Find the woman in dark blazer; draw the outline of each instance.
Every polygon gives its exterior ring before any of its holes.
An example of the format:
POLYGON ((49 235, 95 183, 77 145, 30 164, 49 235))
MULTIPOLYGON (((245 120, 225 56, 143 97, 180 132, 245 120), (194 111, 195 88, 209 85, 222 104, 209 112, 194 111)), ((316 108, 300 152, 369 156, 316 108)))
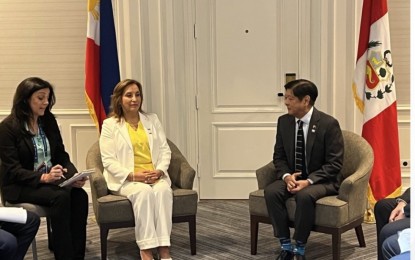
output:
POLYGON ((87 215, 88 211, 88 195, 82 188, 85 183, 86 178, 76 182, 69 187, 62 188, 57 185, 77 172, 77 170, 70 160, 69 156, 65 149, 57 122, 51 110, 56 101, 53 89, 50 83, 36 77, 24 79, 18 86, 14 96, 11 114, 0 123, 0 157, 1 161, 0 174, 0 187, 4 200, 13 203, 30 203, 50 207, 50 215, 52 230, 52 240, 55 259, 84 259, 85 251, 87 215))

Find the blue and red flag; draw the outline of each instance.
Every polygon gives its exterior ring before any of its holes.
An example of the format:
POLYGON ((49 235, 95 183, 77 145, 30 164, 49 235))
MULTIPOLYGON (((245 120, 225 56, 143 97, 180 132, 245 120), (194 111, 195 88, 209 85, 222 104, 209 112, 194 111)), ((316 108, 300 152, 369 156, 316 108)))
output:
POLYGON ((88 0, 87 44, 86 45, 85 76, 85 89, 87 105, 92 118, 98 129, 101 130, 103 120, 108 116, 111 96, 113 90, 115 86, 120 80, 120 76, 117 52, 115 28, 111 0, 88 0))

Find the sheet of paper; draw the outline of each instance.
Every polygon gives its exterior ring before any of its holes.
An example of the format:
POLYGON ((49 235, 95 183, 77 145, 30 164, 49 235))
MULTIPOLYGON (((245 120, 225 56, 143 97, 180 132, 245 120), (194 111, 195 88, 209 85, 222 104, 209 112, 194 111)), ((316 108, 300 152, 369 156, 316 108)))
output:
POLYGON ((0 207, 0 221, 4 221, 16 223, 20 223, 22 224, 26 223, 27 218, 27 214, 26 210, 22 208, 12 207, 0 207))
POLYGON ((405 252, 410 250, 410 228, 406 228, 408 229, 405 229, 400 232, 398 232, 398 242, 400 247, 401 253, 405 252))

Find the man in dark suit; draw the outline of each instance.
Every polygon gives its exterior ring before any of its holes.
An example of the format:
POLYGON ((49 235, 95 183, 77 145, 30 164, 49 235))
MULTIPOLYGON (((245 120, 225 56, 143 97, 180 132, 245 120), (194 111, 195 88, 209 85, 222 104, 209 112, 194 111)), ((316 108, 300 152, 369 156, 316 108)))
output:
MULTIPOLYGON (((0 221, 0 259, 6 259, 23 260, 29 247, 36 235, 40 224, 40 219, 34 212, 27 211, 26 223, 16 223, 8 221, 0 221)), ((9 208, 5 208, 5 211, 12 210, 9 208)))
POLYGON ((402 195, 396 198, 385 198, 378 201, 375 205, 374 211, 376 220, 377 235, 378 247, 378 260, 388 259, 382 252, 382 247, 384 243, 387 238, 397 234, 398 232, 410 227, 410 188, 408 188, 402 195))
POLYGON ((325 196, 337 194, 340 182, 340 171, 342 167, 344 150, 343 138, 340 126, 337 120, 331 116, 317 110, 314 106, 318 93, 316 85, 308 80, 301 79, 289 82, 285 86, 285 104, 289 112, 278 118, 276 142, 274 149, 273 160, 276 170, 277 180, 266 187, 264 192, 269 215, 272 221, 275 236, 281 241, 281 252, 277 259, 305 259, 305 246, 315 221, 315 202, 325 196), (293 238, 296 242, 295 246, 291 243, 288 214, 285 203, 291 196, 295 196, 296 204, 296 209, 294 225, 295 230, 293 238))

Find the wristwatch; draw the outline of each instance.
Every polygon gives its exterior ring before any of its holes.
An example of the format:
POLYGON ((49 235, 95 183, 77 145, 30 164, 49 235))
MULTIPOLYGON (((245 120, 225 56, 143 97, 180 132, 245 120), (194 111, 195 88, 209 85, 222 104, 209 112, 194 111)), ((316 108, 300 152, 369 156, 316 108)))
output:
POLYGON ((400 198, 396 198, 396 203, 404 202, 406 206, 407 202, 406 201, 400 198))
MULTIPOLYGON (((400 202, 404 202, 406 207, 407 203, 405 200, 404 200, 400 198, 397 198, 396 201, 399 205, 400 202)), ((403 206, 402 210, 402 214, 405 214, 405 211, 403 206)))

